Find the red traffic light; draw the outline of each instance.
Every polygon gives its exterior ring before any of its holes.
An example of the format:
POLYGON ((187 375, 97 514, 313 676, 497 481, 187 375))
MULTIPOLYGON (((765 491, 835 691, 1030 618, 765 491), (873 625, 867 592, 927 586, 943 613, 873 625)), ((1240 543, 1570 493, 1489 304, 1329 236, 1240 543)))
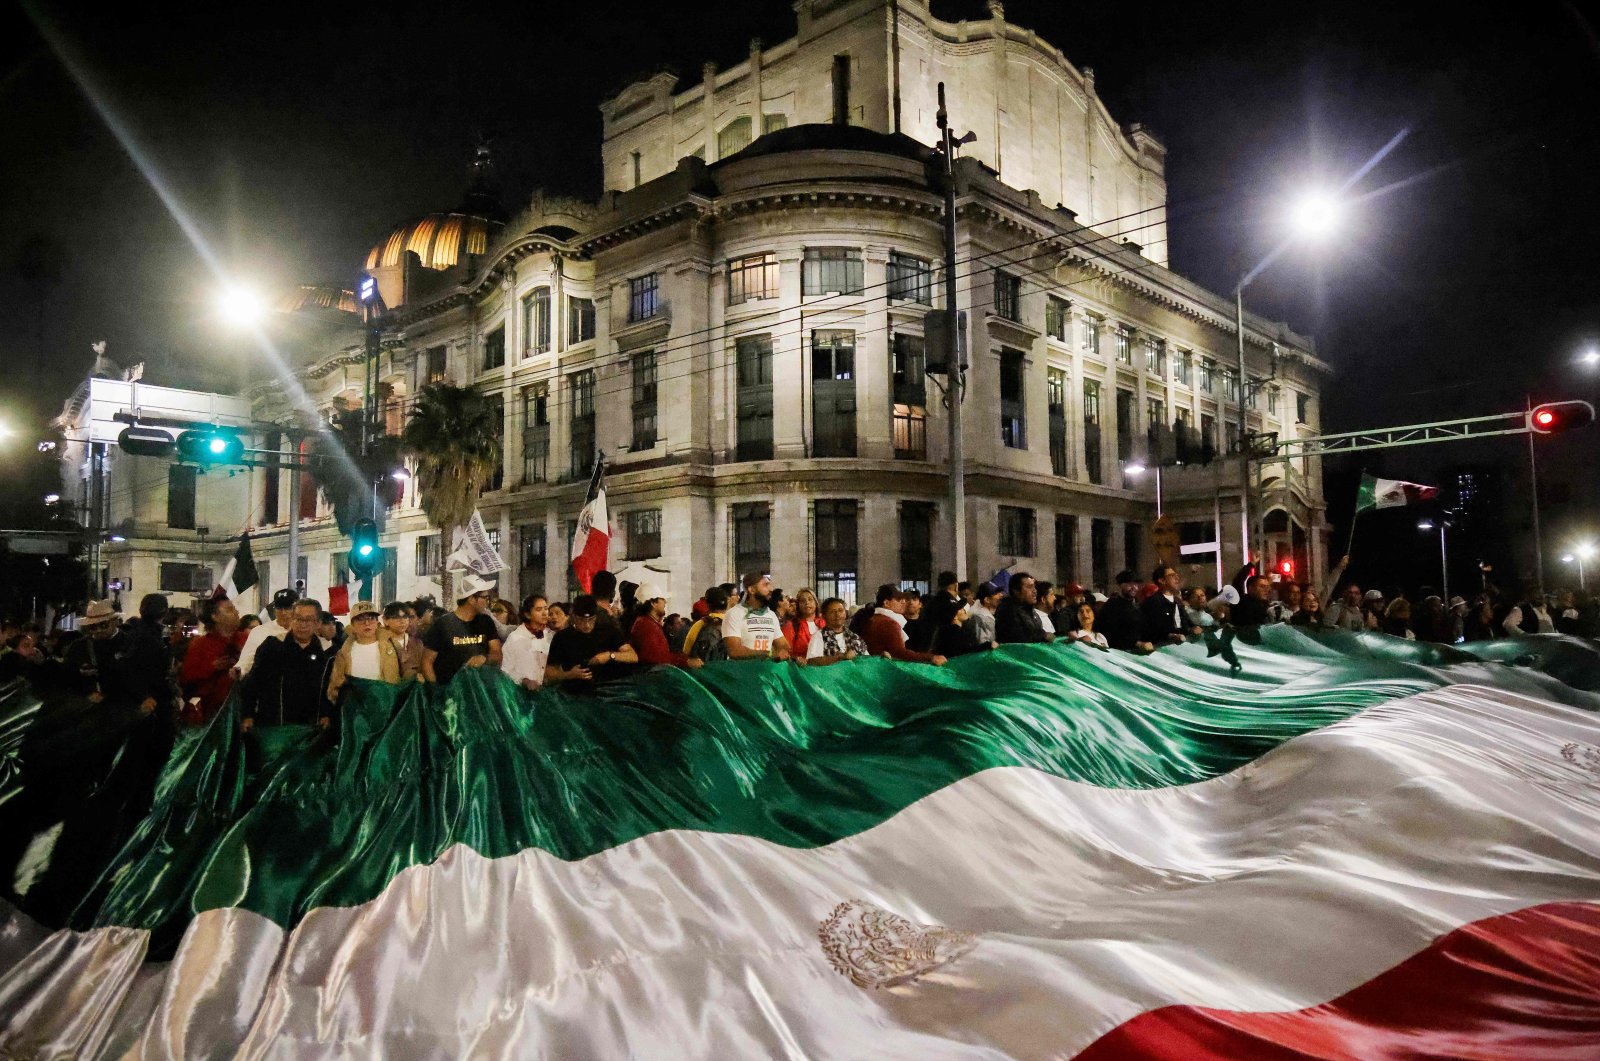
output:
POLYGON ((1292 578, 1294 571, 1294 564, 1292 559, 1285 559, 1280 562, 1280 571, 1283 576, 1287 578, 1292 578))
POLYGON ((1585 427, 1593 423, 1595 416, 1594 408, 1587 402, 1574 400, 1542 404, 1534 408, 1528 415, 1528 427, 1532 432, 1547 435, 1585 427))

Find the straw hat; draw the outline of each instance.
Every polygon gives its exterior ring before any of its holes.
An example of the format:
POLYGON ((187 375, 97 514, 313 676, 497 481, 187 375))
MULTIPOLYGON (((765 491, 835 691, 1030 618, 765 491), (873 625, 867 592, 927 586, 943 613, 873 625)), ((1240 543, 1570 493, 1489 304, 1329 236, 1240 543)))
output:
POLYGON ((115 619, 120 619, 121 615, 109 600, 100 600, 89 603, 83 615, 79 617, 78 624, 79 628, 97 625, 115 619))

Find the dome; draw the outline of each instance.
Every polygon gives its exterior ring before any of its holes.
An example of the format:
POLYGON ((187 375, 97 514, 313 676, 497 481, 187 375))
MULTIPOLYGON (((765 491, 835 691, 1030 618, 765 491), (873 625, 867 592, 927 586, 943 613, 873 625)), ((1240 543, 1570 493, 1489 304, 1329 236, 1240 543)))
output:
POLYGON ((481 215, 456 212, 438 212, 401 224, 372 248, 364 263, 367 270, 399 265, 406 251, 416 252, 424 268, 442 270, 453 267, 470 255, 481 255, 487 252, 491 236, 501 228, 501 222, 481 215))
POLYGON ((335 283, 322 284, 301 284, 285 294, 279 301, 277 307, 280 312, 292 313, 310 310, 334 310, 345 313, 358 314, 362 310, 354 292, 335 283))

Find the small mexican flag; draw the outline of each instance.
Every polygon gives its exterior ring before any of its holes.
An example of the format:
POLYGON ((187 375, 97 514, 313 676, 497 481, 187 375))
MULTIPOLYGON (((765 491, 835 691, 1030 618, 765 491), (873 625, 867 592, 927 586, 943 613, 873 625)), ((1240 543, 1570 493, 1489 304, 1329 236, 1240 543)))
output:
POLYGON ((1432 500, 1438 495, 1438 488, 1404 481, 1383 479, 1364 474, 1358 492, 1356 507, 1357 513, 1370 509, 1384 509, 1432 500))

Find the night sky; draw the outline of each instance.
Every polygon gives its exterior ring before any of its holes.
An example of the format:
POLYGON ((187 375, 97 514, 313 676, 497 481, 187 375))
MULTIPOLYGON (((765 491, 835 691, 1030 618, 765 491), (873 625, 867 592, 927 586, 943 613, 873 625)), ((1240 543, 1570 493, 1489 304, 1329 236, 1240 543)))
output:
MULTIPOLYGON (((1403 130, 1402 143, 1355 186, 1352 222, 1331 247, 1286 253, 1247 291, 1247 305, 1312 335, 1339 377, 1325 389, 1324 426, 1340 430, 1512 409, 1525 393, 1590 397, 1598 385, 1570 362, 1600 337, 1600 204, 1600 38, 1570 5, 1273 4, 1136 6, 1009 0, 1005 13, 1097 71, 1097 85, 1115 119, 1147 124, 1167 143, 1172 266, 1221 293, 1279 240, 1281 198, 1307 181, 1337 184, 1403 130)), ((363 252, 397 220, 459 203, 470 152, 479 134, 491 138, 507 204, 516 207, 535 186, 591 198, 600 191, 598 102, 638 76, 669 66, 696 80, 702 61, 739 62, 753 36, 772 44, 792 35, 794 14, 786 1, 720 9, 596 1, 580 5, 283 6, 167 5, 105 16, 82 5, 33 7, 131 131, 228 270, 263 285, 352 278, 363 252)), ((119 361, 145 360, 152 379, 196 379, 243 348, 212 319, 208 268, 22 7, 0 10, 0 345, 5 365, 0 400, 17 420, 30 397, 52 411, 91 362, 90 342, 105 337, 119 361)), ((1552 480, 1571 477, 1571 495, 1549 518, 1580 528, 1593 520, 1599 429, 1541 451, 1552 480)), ((1427 481, 1464 462, 1510 463, 1526 446, 1519 441, 1422 448, 1360 462, 1378 472, 1427 481)), ((1354 458, 1330 464, 1330 505, 1342 510, 1354 458)), ((985 18, 979 2, 935 3, 941 18, 985 18)))

